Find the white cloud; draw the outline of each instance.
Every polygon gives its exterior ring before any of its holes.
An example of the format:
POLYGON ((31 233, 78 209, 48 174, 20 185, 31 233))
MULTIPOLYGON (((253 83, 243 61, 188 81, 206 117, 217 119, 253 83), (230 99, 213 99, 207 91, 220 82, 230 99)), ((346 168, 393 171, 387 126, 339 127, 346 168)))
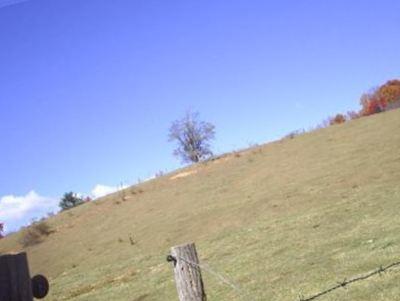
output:
POLYGON ((44 216, 49 212, 53 212, 58 211, 58 206, 59 200, 54 198, 41 196, 34 191, 31 191, 24 196, 7 195, 0 198, 0 222, 4 222, 7 231, 14 231, 25 225, 29 224, 33 218, 40 218, 44 216))
POLYGON ((109 186, 98 184, 92 189, 91 194, 94 199, 107 195, 116 191, 120 189, 122 187, 110 186, 109 186))
POLYGON ((143 180, 143 182, 146 182, 154 179, 158 176, 155 174, 153 175, 148 177, 143 180))
MULTIPOLYGON (((33 219, 39 219, 45 216, 50 212, 55 213, 59 211, 59 199, 50 197, 42 196, 33 190, 22 196, 11 195, 7 195, 0 197, 0 224, 2 221, 5 225, 6 232, 16 231, 22 227, 30 224, 33 219)), ((110 186, 98 184, 91 190, 91 196, 95 199, 109 194, 127 187, 126 185, 116 186, 110 186)), ((86 194, 79 194, 79 196, 83 196, 86 194)))

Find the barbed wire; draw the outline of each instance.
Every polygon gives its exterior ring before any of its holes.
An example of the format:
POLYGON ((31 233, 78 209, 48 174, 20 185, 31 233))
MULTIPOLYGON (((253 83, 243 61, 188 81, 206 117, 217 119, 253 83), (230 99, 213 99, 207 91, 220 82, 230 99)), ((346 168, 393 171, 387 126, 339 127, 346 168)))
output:
POLYGON ((173 258, 182 260, 188 264, 207 272, 212 275, 223 283, 227 285, 233 289, 238 295, 242 300, 251 301, 255 301, 256 299, 232 280, 227 278, 227 277, 217 272, 213 269, 207 264, 200 264, 181 257, 176 257, 169 255, 173 258))
MULTIPOLYGON (((341 288, 344 288, 353 283, 360 281, 365 280, 379 274, 379 275, 389 270, 400 266, 400 261, 396 261, 386 266, 380 266, 379 268, 358 276, 354 276, 349 279, 345 278, 343 281, 339 282, 335 285, 327 289, 305 298, 300 295, 298 301, 311 301, 321 297, 334 291, 341 288)), ((227 285, 233 289, 242 299, 248 301, 250 300, 255 301, 256 299, 238 285, 231 280, 209 267, 209 265, 197 263, 181 257, 174 257, 170 255, 168 257, 175 261, 179 259, 193 266, 209 273, 218 279, 223 283, 227 285)))
POLYGON ((340 288, 344 288, 350 284, 360 281, 365 280, 376 275, 381 274, 386 271, 395 267, 400 266, 400 261, 389 264, 389 265, 385 266, 381 266, 378 268, 365 274, 358 276, 350 278, 349 280, 345 279, 337 284, 325 290, 308 297, 307 298, 299 297, 299 301, 309 301, 314 300, 320 297, 340 288))

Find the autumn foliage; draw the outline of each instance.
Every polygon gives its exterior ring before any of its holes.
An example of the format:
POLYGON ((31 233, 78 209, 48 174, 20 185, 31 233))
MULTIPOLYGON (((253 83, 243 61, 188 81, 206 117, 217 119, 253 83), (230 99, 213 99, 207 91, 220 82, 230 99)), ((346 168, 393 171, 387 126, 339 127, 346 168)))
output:
POLYGON ((389 109, 395 108, 399 106, 400 100, 400 80, 389 80, 388 82, 369 93, 364 94, 361 98, 361 104, 362 108, 360 112, 360 116, 367 116, 385 111, 389 109))
POLYGON ((358 112, 354 111, 350 111, 345 114, 337 114, 333 117, 331 117, 327 120, 325 120, 322 126, 323 127, 330 125, 340 124, 350 120, 394 109, 400 108, 400 79, 388 80, 385 84, 384 84, 369 92, 362 95, 360 100, 361 108, 358 112))
POLYGON ((386 83, 386 84, 382 86, 378 89, 378 93, 382 99, 384 99, 387 103, 391 103, 395 102, 400 101, 400 80, 391 80, 386 83))

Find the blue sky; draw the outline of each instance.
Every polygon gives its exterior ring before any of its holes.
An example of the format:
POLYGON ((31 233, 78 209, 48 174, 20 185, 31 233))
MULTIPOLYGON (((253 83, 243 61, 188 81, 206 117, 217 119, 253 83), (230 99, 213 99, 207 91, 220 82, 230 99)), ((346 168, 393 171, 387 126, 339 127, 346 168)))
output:
POLYGON ((33 0, 22 2, 0 0, 0 176, 0 220, 5 220, 12 231, 33 218, 55 209, 58 198, 67 190, 90 194, 96 185, 99 190, 111 189, 122 183, 132 183, 149 177, 159 170, 170 170, 180 166, 180 161, 172 156, 173 144, 167 142, 168 127, 173 120, 181 117, 188 109, 199 111, 202 118, 216 125, 215 153, 220 153, 279 138, 292 130, 314 126, 331 114, 358 108, 358 100, 362 93, 392 78, 400 78, 400 26, 400 1, 319 1, 315 0, 289 1, 235 1, 72 0, 33 0))

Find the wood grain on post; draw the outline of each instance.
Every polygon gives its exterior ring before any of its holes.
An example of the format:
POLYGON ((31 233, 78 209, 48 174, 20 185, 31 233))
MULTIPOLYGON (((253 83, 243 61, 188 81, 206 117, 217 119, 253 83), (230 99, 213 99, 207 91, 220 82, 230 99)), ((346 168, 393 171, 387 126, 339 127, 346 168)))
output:
POLYGON ((27 258, 26 253, 18 253, 20 254, 6 255, 0 255, 0 301, 33 301, 31 282, 29 271, 27 258))
POLYGON ((205 294, 203 282, 199 265, 199 262, 194 242, 186 245, 176 246, 171 248, 171 255, 174 261, 174 272, 176 285, 179 298, 180 301, 206 301, 206 294, 205 294))

